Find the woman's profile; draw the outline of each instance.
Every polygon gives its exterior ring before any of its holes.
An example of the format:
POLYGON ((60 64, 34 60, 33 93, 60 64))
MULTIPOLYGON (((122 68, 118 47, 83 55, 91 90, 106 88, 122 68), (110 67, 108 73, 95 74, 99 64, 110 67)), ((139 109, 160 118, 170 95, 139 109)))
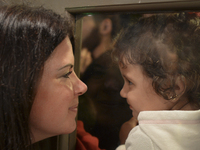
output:
POLYGON ((76 123, 75 118, 77 113, 78 101, 78 96, 84 93, 87 89, 86 85, 77 77, 73 69, 74 64, 73 47, 73 22, 69 14, 65 17, 59 15, 50 10, 45 9, 41 7, 31 7, 23 5, 15 5, 13 6, 1 6, 0 9, 0 99, 0 149, 5 150, 17 150, 32 149, 31 144, 49 137, 61 134, 67 134, 73 132, 76 127, 76 123))

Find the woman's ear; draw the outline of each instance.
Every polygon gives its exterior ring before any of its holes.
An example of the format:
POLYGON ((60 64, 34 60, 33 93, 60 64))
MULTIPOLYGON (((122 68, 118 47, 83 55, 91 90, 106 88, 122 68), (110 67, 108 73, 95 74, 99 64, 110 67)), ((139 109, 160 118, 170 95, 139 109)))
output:
POLYGON ((103 20, 100 25, 100 34, 103 35, 111 34, 112 28, 112 21, 108 18, 107 18, 103 20))

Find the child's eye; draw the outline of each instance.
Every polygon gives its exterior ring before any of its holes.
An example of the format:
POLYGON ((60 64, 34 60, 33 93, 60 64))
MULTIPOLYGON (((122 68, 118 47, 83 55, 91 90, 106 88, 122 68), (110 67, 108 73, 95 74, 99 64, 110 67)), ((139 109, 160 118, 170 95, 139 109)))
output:
POLYGON ((73 72, 71 71, 69 72, 62 77, 66 78, 69 78, 69 75, 73 72))

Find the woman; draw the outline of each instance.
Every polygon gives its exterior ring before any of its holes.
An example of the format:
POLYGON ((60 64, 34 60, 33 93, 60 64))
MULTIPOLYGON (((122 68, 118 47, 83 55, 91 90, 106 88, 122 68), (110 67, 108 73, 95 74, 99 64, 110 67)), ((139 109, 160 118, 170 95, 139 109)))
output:
POLYGON ((33 8, 22 5, 18 5, 16 6, 4 6, 0 7, 0 81, 0 93, 1 97, 0 104, 1 109, 0 118, 0 149, 11 150, 15 149, 16 150, 31 149, 31 144, 49 137, 61 134, 67 134, 73 132, 76 127, 76 123, 75 119, 77 112, 78 100, 78 96, 84 93, 87 89, 86 85, 78 79, 73 69, 74 63, 74 58, 72 50, 73 38, 73 23, 68 13, 65 18, 49 10, 42 8, 33 8))
MULTIPOLYGON (((180 150, 197 150, 200 146, 199 142, 200 118, 200 50, 200 37, 199 18, 192 18, 186 14, 167 14, 165 15, 157 15, 147 18, 143 18, 133 25, 123 31, 116 41, 115 48, 113 52, 113 58, 118 62, 121 73, 124 79, 124 85, 120 93, 122 97, 126 98, 132 112, 133 118, 123 126, 125 127, 130 126, 131 123, 135 127, 130 131, 125 144, 127 150, 161 150, 169 150, 173 149, 180 150)), ((125 149, 121 145, 118 149, 125 149)))

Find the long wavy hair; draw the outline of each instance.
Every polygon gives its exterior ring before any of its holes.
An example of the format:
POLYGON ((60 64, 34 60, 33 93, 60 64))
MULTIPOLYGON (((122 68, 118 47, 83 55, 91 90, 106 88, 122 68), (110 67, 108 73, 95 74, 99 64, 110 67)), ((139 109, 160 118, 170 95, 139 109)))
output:
POLYGON ((176 84, 175 84, 177 77, 180 77, 185 87, 185 92, 189 100, 196 103, 199 108, 200 98, 200 31, 200 27, 199 25, 200 21, 198 17, 191 16, 187 13, 178 13, 174 14, 170 14, 154 15, 151 17, 145 18, 141 18, 138 22, 131 25, 127 28, 121 31, 115 42, 115 48, 112 55, 114 60, 123 64, 126 68, 126 63, 131 64, 137 64, 141 65, 145 74, 149 77, 153 79, 152 85, 157 93, 158 94, 163 96, 167 100, 173 99, 177 96, 175 92, 176 84))
POLYGON ((41 77, 45 61, 47 60, 55 48, 68 36, 73 44, 73 20, 68 13, 64 18, 50 10, 45 9, 41 7, 30 7, 23 5, 17 5, 13 6, 1 6, 0 9, 0 150, 18 150, 31 149, 31 135, 29 125, 29 115, 36 92, 37 84, 41 77))

